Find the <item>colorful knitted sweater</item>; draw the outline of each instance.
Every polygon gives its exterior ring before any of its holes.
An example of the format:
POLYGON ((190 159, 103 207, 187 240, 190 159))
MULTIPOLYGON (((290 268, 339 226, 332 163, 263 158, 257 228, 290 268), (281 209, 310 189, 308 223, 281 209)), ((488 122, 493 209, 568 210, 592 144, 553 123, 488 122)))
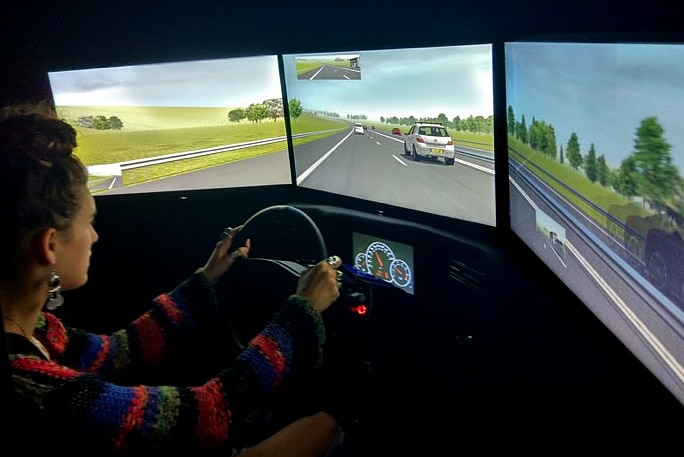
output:
POLYGON ((50 360, 46 359, 34 345, 19 335, 7 334, 15 390, 22 400, 30 404, 47 417, 47 423, 60 424, 60 440, 75 448, 86 441, 88 448, 115 453, 132 449, 149 454, 159 451, 176 454, 184 450, 216 449, 226 445, 231 437, 231 425, 235 419, 244 417, 263 401, 267 393, 281 382, 296 367, 314 367, 320 364, 324 334, 322 318, 305 299, 297 296, 290 297, 260 334, 256 336, 239 356, 217 375, 202 385, 187 387, 139 385, 141 375, 169 361, 168 347, 192 336, 202 318, 208 318, 216 307, 214 292, 203 273, 199 271, 170 292, 154 298, 151 309, 125 328, 110 335, 96 335, 69 327, 54 315, 46 312, 41 315, 35 334, 50 354, 50 360))

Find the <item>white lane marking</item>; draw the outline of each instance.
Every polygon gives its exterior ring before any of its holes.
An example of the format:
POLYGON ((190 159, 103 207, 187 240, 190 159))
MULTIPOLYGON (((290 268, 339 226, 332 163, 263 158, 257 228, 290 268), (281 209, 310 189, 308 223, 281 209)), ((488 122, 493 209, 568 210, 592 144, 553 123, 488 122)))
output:
MULTIPOLYGON (((680 380, 684 382, 684 368, 659 340, 648 328, 644 322, 637 316, 614 290, 607 283, 591 265, 567 239, 565 245, 571 253, 585 269, 589 275, 593 277, 597 284, 613 302, 626 319, 631 322, 636 331, 641 334, 654 350, 680 380)), ((518 190, 533 208, 536 210, 537 206, 512 177, 508 179, 518 190)))
POLYGON ((394 155, 392 155, 394 159, 398 161, 398 162, 404 166, 408 166, 407 163, 406 163, 399 158, 399 157, 393 154, 394 155))
POLYGON ((337 149, 343 142, 350 137, 352 133, 351 131, 343 138, 332 148, 315 162, 307 169, 303 173, 297 177, 297 185, 299 185, 319 166, 331 155, 333 151, 337 149))

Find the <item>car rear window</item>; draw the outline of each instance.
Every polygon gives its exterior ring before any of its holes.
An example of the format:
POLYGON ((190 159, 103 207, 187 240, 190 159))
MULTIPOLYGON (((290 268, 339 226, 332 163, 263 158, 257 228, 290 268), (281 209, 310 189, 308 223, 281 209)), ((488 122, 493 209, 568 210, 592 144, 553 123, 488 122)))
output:
POLYGON ((418 133, 423 135, 438 136, 443 137, 448 136, 448 134, 445 128, 441 127, 421 127, 418 129, 418 133))

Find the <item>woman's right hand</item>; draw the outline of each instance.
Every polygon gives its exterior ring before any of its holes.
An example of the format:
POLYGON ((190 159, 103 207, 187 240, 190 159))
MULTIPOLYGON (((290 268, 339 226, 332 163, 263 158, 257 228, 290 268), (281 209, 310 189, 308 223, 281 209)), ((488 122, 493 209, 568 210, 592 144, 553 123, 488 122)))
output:
POLYGON ((338 279, 338 269, 342 263, 341 259, 337 256, 333 256, 319 262, 309 269, 304 272, 298 281, 296 294, 308 300, 317 311, 322 312, 330 306, 340 295, 338 279))
POLYGON ((242 229, 243 224, 235 228, 229 227, 223 232, 221 240, 217 242, 209 258, 203 268, 205 274, 211 284, 215 284, 219 279, 234 263, 239 258, 247 258, 251 246, 249 238, 246 240, 244 245, 236 249, 231 251, 232 242, 242 229))

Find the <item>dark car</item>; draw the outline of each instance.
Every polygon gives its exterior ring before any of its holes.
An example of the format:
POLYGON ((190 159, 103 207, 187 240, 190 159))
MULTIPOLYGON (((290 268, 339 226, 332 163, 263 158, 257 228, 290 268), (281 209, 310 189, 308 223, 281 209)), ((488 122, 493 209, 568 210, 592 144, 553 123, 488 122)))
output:
POLYGON ((678 231, 669 232, 659 228, 653 228, 648 231, 645 248, 645 257, 649 278, 653 285, 663 292, 679 299, 684 299, 684 241, 678 231))
POLYGON ((392 130, 392 134, 399 135, 401 135, 401 132, 399 128, 393 128, 392 130))

